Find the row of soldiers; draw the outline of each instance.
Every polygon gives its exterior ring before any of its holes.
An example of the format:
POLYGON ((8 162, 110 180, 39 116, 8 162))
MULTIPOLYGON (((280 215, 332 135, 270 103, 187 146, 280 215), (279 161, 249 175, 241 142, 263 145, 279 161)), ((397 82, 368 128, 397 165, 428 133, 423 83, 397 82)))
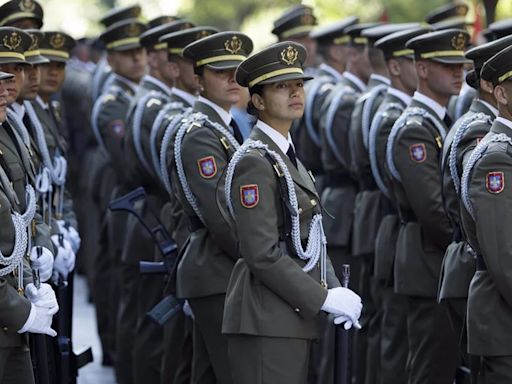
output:
MULTIPOLYGON (((310 209, 322 208, 329 256, 339 278, 346 263, 352 266, 352 288, 363 298, 362 329, 355 332, 353 373, 356 383, 449 383, 481 379, 485 382, 506 382, 511 373, 506 356, 506 304, 500 302, 506 290, 481 298, 477 289, 466 319, 466 305, 471 278, 483 278, 488 290, 493 288, 487 268, 496 274, 506 268, 498 253, 494 211, 474 200, 504 196, 506 173, 494 167, 473 181, 472 171, 480 159, 472 157, 473 149, 489 130, 494 117, 507 117, 506 82, 509 69, 500 51, 509 45, 510 22, 491 24, 488 44, 471 48, 466 26, 467 4, 454 3, 431 12, 424 23, 385 24, 360 22, 355 16, 318 29, 311 7, 294 6, 275 22, 273 31, 281 41, 301 42, 309 51, 305 72, 316 77, 306 84, 305 114, 294 126, 292 148, 314 176, 322 197, 307 202, 310 209)), ((146 24, 140 21, 140 6, 112 10, 101 20, 107 30, 99 37, 107 51, 93 73, 91 127, 98 145, 88 156, 84 174, 91 210, 99 213, 84 232, 86 238, 96 231, 95 253, 88 255, 92 295, 96 305, 105 365, 114 361, 118 382, 233 382, 225 335, 252 333, 285 337, 310 338, 312 334, 289 331, 305 309, 291 306, 294 315, 269 319, 225 293, 235 285, 239 254, 236 236, 241 230, 266 231, 246 223, 231 224, 223 195, 225 169, 255 120, 243 112, 248 100, 256 100, 235 82, 235 68, 252 52, 252 41, 241 32, 222 32, 210 27, 198 27, 186 20, 161 17, 146 24), (139 186, 146 188, 147 201, 138 208, 142 217, 149 222, 156 211, 179 249, 179 261, 167 276, 147 276, 139 274, 139 261, 162 260, 162 253, 135 217, 108 211, 108 203, 139 186), (186 302, 162 327, 145 316, 163 298, 176 296, 186 302), (237 303, 243 308, 237 318, 229 309, 237 303)), ((333 383, 334 355, 332 317, 318 318, 318 336, 310 348, 308 383, 333 383)), ((258 188, 239 192, 247 209, 258 203, 258 188)), ((298 55, 291 44, 278 59, 292 68, 298 55)), ((503 149, 503 135, 488 144, 503 149)), ((270 376, 261 382, 276 382, 270 376)))
POLYGON ((66 62, 75 43, 71 37, 60 31, 42 32, 43 10, 36 1, 8 1, 0 7, 0 69, 1 73, 0 96, 0 200, 1 226, 0 313, 0 382, 5 383, 76 383, 78 361, 73 352, 71 333, 73 274, 76 253, 81 243, 72 198, 66 183, 68 152, 67 134, 62 127, 62 111, 57 97, 64 82, 66 62))

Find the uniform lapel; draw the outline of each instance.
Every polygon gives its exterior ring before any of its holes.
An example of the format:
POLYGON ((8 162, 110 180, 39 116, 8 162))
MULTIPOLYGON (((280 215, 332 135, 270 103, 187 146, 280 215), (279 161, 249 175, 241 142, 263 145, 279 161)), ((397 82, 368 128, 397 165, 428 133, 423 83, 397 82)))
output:
POLYGON ((512 137, 512 129, 509 127, 503 124, 497 120, 494 120, 490 130, 492 133, 499 134, 505 134, 510 137, 512 137))
POLYGON ((228 128, 222 119, 216 111, 208 105, 200 101, 196 101, 194 105, 194 110, 198 112, 200 112, 206 115, 209 119, 210 120, 215 123, 221 124, 223 127, 228 128))

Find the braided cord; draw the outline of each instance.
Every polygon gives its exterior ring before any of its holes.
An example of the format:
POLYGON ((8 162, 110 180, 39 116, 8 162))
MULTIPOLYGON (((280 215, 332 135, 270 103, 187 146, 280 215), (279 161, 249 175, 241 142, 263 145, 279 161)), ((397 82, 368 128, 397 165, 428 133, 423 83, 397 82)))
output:
POLYGON ((376 142, 378 133, 381 128, 381 123, 383 119, 385 114, 392 110, 396 110, 400 113, 405 109, 401 104, 397 103, 391 103, 386 105, 386 108, 378 112, 374 118, 370 128, 368 141, 370 165, 372 173, 377 185, 381 191, 385 196, 389 198, 390 194, 389 190, 386 185, 380 172, 377 156, 376 142))
POLYGON ((508 143, 512 146, 512 139, 507 135, 502 133, 500 134, 494 134, 490 136, 487 136, 480 142, 472 153, 463 171, 461 183, 461 195, 462 201, 466 209, 473 219, 475 220, 474 210, 471 202, 471 198, 469 190, 470 174, 475 165, 482 157, 488 148, 489 144, 495 142, 504 142, 508 143))
POLYGON ((456 131, 451 145, 449 157, 449 166, 450 172, 452 179, 453 184, 457 194, 460 195, 460 179, 457 168, 457 162, 458 148, 461 141, 464 136, 469 129, 472 123, 491 123, 491 118, 487 114, 481 113, 477 113, 463 120, 459 126, 456 131))
POLYGON ((326 246, 327 242, 323 227, 321 214, 315 214, 310 224, 306 249, 303 248, 300 235, 300 223, 297 198, 293 180, 291 175, 285 163, 280 155, 276 152, 269 149, 267 145, 260 142, 248 139, 236 152, 233 156, 229 164, 226 172, 225 187, 225 196, 229 211, 233 218, 235 218, 234 210, 232 200, 232 183, 236 166, 249 150, 254 149, 260 149, 266 151, 277 163, 283 172, 287 186, 289 202, 295 213, 291 215, 291 235, 292 243, 298 257, 307 262, 303 269, 304 273, 312 270, 319 261, 321 268, 321 278, 322 282, 326 283, 326 246))
POLYGON ((16 129, 22 138, 23 142, 28 149, 30 146, 30 135, 25 125, 17 113, 10 108, 6 109, 8 119, 16 129))
POLYGON ((197 199, 189 187, 182 160, 182 155, 181 150, 183 139, 188 130, 195 124, 200 125, 208 123, 211 127, 211 128, 216 130, 226 137, 231 146, 236 150, 241 146, 239 144, 230 132, 219 124, 208 120, 207 116, 199 112, 196 112, 181 125, 177 133, 174 146, 175 154, 175 160, 178 177, 184 193, 185 197, 197 216, 203 224, 205 224, 204 219, 200 211, 198 204, 197 199))
POLYGON ((374 106, 376 100, 378 96, 386 92, 388 85, 380 84, 373 88, 370 93, 366 101, 363 106, 362 115, 362 122, 361 126, 362 130, 363 143, 367 151, 369 147, 369 134, 371 127, 371 113, 374 106))

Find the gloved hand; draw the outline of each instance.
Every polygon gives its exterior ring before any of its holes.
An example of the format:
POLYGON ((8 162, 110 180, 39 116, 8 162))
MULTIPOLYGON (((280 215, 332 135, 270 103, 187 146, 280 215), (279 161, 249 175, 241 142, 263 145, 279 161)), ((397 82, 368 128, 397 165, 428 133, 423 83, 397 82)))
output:
POLYGON ((56 331, 51 328, 52 319, 54 314, 58 312, 58 307, 50 309, 48 308, 38 306, 32 303, 31 306, 31 310, 28 318, 24 325, 18 332, 19 334, 27 332, 33 333, 46 334, 52 337, 58 336, 57 335, 56 331))
POLYGON ((336 316, 334 319, 334 325, 338 325, 343 323, 345 331, 346 330, 348 330, 354 327, 357 329, 361 329, 362 327, 359 322, 353 324, 351 319, 347 316, 346 315, 342 315, 340 316, 336 316))
POLYGON ((80 248, 81 244, 81 239, 79 233, 74 227, 70 226, 68 229, 68 233, 69 235, 68 239, 70 242, 74 253, 76 254, 80 248))
POLYGON ((44 247, 36 247, 36 246, 31 249, 30 255, 31 267, 39 271, 39 275, 41 282, 46 282, 51 278, 53 269, 54 259, 53 255, 51 251, 44 247), (41 255, 39 258, 37 248, 41 248, 41 255))
POLYGON ((362 310, 362 305, 360 297, 348 288, 338 287, 327 290, 328 292, 327 297, 321 309, 326 312, 331 313, 335 315, 348 317, 353 324, 357 324, 362 310))
POLYGON ((52 235, 51 237, 52 241, 57 248, 58 252, 54 262, 54 269, 62 276, 64 280, 67 280, 68 274, 73 270, 75 266, 76 256, 72 249, 71 245, 69 241, 63 238, 62 244, 60 244, 58 235, 52 235))
POLYGON ((30 283, 25 288, 25 295, 30 302, 35 305, 39 307, 54 310, 57 312, 59 308, 55 293, 51 286, 45 283, 41 284, 38 290, 34 284, 30 283))
POLYGON ((185 315, 194 319, 194 315, 189 303, 188 300, 186 300, 183 305, 183 307, 182 309, 185 315))

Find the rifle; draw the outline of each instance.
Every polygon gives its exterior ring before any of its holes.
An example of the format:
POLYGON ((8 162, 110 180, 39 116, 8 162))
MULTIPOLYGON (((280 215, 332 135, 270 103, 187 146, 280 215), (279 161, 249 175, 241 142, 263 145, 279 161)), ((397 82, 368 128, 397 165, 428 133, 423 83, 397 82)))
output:
MULTIPOLYGON (((145 218, 140 214, 135 205, 146 200, 146 193, 143 187, 138 187, 132 191, 112 201, 109 205, 109 209, 114 212, 119 211, 124 211, 134 215, 143 227, 150 235, 154 242, 157 246, 163 258, 163 262, 157 262, 139 261, 139 267, 140 273, 145 274, 170 274, 175 266, 178 257, 177 246, 168 232, 160 220, 148 206, 146 212, 145 218)), ((168 295, 150 310, 147 314, 150 318, 162 326, 175 314, 181 310, 184 300, 178 299, 172 295, 168 295)))
MULTIPOLYGON (((352 382, 351 375, 351 362, 352 339, 352 329, 348 330, 344 330, 343 324, 341 324, 336 327, 335 336, 335 353, 337 364, 335 364, 335 384, 349 384, 352 382)), ((342 264, 342 287, 348 288, 350 276, 350 265, 346 264, 342 264)))

